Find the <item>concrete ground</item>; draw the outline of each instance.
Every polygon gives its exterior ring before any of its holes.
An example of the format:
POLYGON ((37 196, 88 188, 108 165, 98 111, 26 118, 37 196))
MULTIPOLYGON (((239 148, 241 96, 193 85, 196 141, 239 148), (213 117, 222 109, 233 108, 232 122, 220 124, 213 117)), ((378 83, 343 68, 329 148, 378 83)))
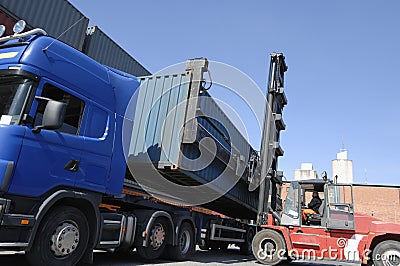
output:
MULTIPOLYGON (((225 251, 204 251, 198 250, 190 261, 180 262, 173 262, 161 259, 150 262, 141 260, 137 254, 133 254, 132 256, 126 257, 117 256, 110 253, 99 251, 94 254, 94 265, 103 266, 121 266, 144 265, 205 265, 227 265, 232 266, 257 265, 261 265, 255 260, 253 256, 245 256, 240 254, 238 249, 234 248, 230 248, 225 251)), ((0 265, 5 266, 27 265, 22 252, 17 253, 15 252, 0 252, 0 265)), ((291 265, 297 266, 309 265, 318 266, 333 265, 354 266, 358 264, 347 263, 343 263, 336 261, 327 262, 323 261, 318 262, 296 261, 289 264, 282 264, 285 265, 291 265)))

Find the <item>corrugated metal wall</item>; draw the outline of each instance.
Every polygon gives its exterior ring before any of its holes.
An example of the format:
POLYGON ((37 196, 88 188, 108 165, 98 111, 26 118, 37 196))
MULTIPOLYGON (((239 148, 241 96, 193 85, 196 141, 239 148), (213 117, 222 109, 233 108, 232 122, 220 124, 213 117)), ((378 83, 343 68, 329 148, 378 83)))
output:
POLYGON ((153 162, 160 168, 179 164, 179 150, 182 137, 180 130, 184 127, 186 107, 185 100, 187 100, 190 84, 190 75, 183 73, 178 74, 161 76, 151 76, 139 79, 140 83, 137 108, 135 115, 133 131, 129 153, 131 155, 136 156, 142 153, 148 153, 153 162), (153 146, 158 148, 163 147, 163 150, 155 151, 148 149, 153 146), (168 115, 169 123, 165 123, 168 115))
POLYGON ((100 63, 137 76, 146 76, 152 74, 95 25, 88 29, 89 19, 85 16, 69 2, 65 0, 0 0, 0 19, 7 27, 7 35, 12 34, 12 27, 15 21, 22 19, 26 21, 28 29, 37 28, 42 28, 51 36, 57 38, 83 52, 100 63))
POLYGON ((84 15, 67 1, 63 0, 0 0, 0 9, 15 19, 24 19, 31 28, 42 28, 51 36, 57 38, 70 27, 76 23, 73 27, 60 37, 59 39, 81 51, 85 37, 85 36, 89 21, 84 15))
POLYGON ((146 76, 152 74, 146 69, 123 49, 107 35, 96 26, 94 26, 88 29, 86 38, 83 50, 85 54, 86 54, 97 61, 103 64, 117 69, 131 74, 137 76, 146 76))

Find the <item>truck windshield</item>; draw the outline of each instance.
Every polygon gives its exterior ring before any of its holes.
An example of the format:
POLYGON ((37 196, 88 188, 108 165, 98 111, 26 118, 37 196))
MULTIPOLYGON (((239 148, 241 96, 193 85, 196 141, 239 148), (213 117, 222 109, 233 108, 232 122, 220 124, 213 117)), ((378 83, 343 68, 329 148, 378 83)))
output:
POLYGON ((14 75, 16 76, 0 76, 0 124, 4 124, 9 125, 15 124, 19 121, 26 98, 28 94, 29 89, 32 85, 33 81, 24 77, 14 75))

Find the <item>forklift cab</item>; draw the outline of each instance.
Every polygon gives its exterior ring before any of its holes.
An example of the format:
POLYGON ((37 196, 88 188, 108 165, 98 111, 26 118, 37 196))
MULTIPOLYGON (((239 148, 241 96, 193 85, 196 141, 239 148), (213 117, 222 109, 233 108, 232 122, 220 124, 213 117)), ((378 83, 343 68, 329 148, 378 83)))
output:
POLYGON ((331 229, 341 229, 354 230, 354 207, 352 186, 348 184, 334 184, 330 181, 320 180, 293 181, 290 185, 284 205, 281 222, 282 225, 293 226, 316 226, 331 229), (307 208, 307 204, 311 200, 313 191, 317 191, 321 199, 322 203, 317 214, 313 214, 307 219, 303 219, 302 211, 307 208))

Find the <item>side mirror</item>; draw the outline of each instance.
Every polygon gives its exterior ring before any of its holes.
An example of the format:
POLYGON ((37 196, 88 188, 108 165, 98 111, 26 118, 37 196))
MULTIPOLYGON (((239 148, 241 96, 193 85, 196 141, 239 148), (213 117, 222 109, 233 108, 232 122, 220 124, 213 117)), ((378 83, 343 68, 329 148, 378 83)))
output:
POLYGON ((64 118, 66 111, 67 104, 49 99, 39 97, 36 98, 40 100, 44 100, 48 101, 43 115, 42 125, 36 126, 32 131, 35 133, 39 133, 42 129, 46 129, 55 130, 61 128, 62 124, 63 124, 64 118))

